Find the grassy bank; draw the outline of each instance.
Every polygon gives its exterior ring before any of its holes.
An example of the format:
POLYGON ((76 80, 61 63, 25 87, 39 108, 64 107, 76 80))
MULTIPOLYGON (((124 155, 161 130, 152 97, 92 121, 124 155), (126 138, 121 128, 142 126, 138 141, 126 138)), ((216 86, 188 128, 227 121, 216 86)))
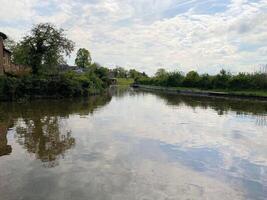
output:
POLYGON ((163 69, 159 69, 157 73, 152 77, 142 78, 137 80, 136 84, 151 86, 159 86, 167 88, 173 88, 186 92, 190 92, 215 93, 226 93, 221 95, 243 96, 247 96, 252 97, 252 96, 267 97, 267 74, 259 72, 255 73, 241 73, 234 75, 229 72, 222 70, 218 74, 214 75, 204 74, 199 75, 197 72, 193 71, 187 73, 187 74, 177 71, 172 72, 168 72, 163 69))
POLYGON ((181 87, 175 87, 173 88, 178 90, 185 91, 202 92, 218 92, 232 94, 236 95, 253 96, 258 96, 267 97, 267 91, 259 90, 254 90, 250 89, 244 90, 239 90, 221 89, 201 89, 197 88, 181 87))
POLYGON ((129 86, 130 85, 134 83, 134 79, 130 78, 119 78, 115 79, 117 80, 117 85, 129 86))
POLYGON ((223 89, 217 90, 216 89, 210 90, 204 90, 196 88, 180 87, 164 87, 160 86, 142 85, 135 84, 135 88, 136 87, 147 90, 155 91, 168 92, 186 95, 198 96, 202 96, 221 97, 226 97, 245 98, 252 99, 267 100, 267 91, 263 91, 243 90, 221 90, 223 89))
POLYGON ((108 85, 106 81, 98 76, 94 73, 87 73, 79 74, 72 72, 50 76, 33 76, 31 75, 18 78, 14 77, 0 76, 0 101, 8 101, 24 99, 33 98, 57 98, 68 97, 85 96, 102 92, 108 85))

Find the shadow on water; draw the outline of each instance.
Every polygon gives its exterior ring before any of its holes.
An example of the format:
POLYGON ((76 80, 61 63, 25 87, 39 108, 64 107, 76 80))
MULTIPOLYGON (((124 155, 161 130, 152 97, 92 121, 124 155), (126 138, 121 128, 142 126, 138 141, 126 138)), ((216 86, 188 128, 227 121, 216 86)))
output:
POLYGON ((38 100, 26 103, 27 104, 5 103, 0 104, 0 156, 8 155, 12 152, 12 148, 9 144, 8 146, 7 135, 9 128, 14 127, 18 143, 21 145, 30 153, 35 154, 36 158, 42 161, 46 167, 52 167, 58 165, 58 159, 63 156, 65 151, 71 148, 75 145, 75 140, 72 136, 71 130, 67 130, 64 125, 63 119, 67 119, 71 115, 77 114, 81 116, 86 115, 86 116, 92 114, 97 109, 109 103, 111 99, 111 95, 105 95, 101 96, 95 96, 84 99, 60 100, 38 100))

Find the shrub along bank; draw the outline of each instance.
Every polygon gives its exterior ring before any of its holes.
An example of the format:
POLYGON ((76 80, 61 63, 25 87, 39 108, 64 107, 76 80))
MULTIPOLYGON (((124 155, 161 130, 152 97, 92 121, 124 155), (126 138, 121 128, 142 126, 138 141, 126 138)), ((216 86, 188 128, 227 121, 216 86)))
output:
POLYGON ((48 76, 48 75, 37 76, 31 75, 18 78, 14 77, 4 76, 0 76, 0 100, 15 100, 27 98, 50 97, 56 98, 67 97, 86 96, 92 94, 96 94, 102 92, 108 86, 108 82, 106 76, 100 77, 92 72, 87 72, 82 74, 78 74, 74 72, 66 72, 66 73, 48 76))
POLYGON ((163 71, 156 73, 155 77, 141 78, 136 81, 137 84, 148 85, 160 86, 167 87, 174 87, 195 88, 205 90, 231 91, 258 91, 267 92, 267 74, 263 73, 240 73, 236 75, 229 74, 225 70, 221 70, 220 74, 214 75, 210 75, 206 74, 200 75, 197 72, 193 71, 190 72, 185 75, 180 72, 167 72, 163 71))

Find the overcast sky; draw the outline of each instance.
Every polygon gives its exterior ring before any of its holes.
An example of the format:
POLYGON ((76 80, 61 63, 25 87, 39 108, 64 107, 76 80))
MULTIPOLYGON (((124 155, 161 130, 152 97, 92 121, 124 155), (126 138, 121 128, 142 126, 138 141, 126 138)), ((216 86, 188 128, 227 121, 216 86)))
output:
MULTIPOLYGON (((217 72, 221 67, 233 71, 253 71, 258 65, 267 63, 267 0, 45 0, 0 0, 0 30, 18 41, 35 24, 41 22, 51 22, 67 30, 67 34, 76 44, 76 48, 84 47, 90 50, 93 60, 106 66, 120 65, 128 68, 133 67, 151 74, 155 72, 157 68, 162 67, 171 70, 181 70, 186 72, 190 70, 197 70, 201 73, 205 72, 212 73, 217 72)), ((69 60, 69 64, 73 64, 75 53, 69 60)))

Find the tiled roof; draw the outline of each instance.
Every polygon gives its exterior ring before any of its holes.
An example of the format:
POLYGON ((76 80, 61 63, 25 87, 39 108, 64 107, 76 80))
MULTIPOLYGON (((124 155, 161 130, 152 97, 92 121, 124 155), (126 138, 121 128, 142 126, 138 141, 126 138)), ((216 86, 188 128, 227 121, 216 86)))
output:
POLYGON ((0 32, 0 38, 1 36, 4 40, 8 38, 7 37, 4 33, 0 32))
POLYGON ((9 49, 4 48, 4 52, 5 51, 11 54, 11 51, 7 50, 9 49))

